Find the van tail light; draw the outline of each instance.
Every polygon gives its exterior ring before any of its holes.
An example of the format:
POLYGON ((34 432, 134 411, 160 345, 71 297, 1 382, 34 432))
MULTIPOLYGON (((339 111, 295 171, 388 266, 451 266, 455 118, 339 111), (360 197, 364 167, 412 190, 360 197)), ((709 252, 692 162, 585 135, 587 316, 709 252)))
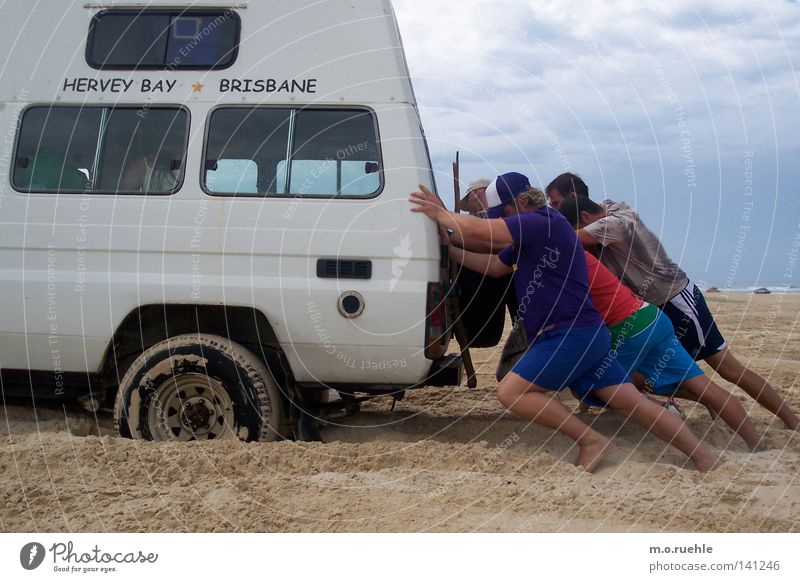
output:
POLYGON ((425 344, 425 356, 427 359, 434 360, 443 356, 446 350, 448 338, 448 333, 446 299, 443 284, 439 282, 435 283, 428 283, 427 294, 425 344))

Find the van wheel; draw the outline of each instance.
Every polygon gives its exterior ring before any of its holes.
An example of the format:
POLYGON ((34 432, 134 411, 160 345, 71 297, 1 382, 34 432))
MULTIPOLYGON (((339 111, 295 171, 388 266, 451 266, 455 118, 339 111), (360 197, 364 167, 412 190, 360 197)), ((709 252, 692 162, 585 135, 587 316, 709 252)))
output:
POLYGON ((241 345, 218 335, 178 335, 152 346, 136 359, 123 377, 116 399, 114 418, 118 434, 136 439, 189 441, 238 438, 244 441, 273 441, 290 436, 291 430, 286 401, 274 379, 262 361, 241 345))

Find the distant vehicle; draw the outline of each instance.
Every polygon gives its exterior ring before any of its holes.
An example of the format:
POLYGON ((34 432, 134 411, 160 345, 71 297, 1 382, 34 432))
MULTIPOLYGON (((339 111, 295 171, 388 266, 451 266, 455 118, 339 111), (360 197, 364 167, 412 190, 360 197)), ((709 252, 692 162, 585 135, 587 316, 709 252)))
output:
POLYGON ((710 287, 706 290, 706 293, 719 293, 720 291, 718 287, 714 286, 710 287))
POLYGON ((768 288, 764 287, 759 287, 754 290, 754 294, 762 294, 764 295, 771 294, 771 292, 768 288))
POLYGON ((399 398, 410 388, 459 385, 461 354, 445 355, 450 336, 448 259, 433 221, 409 211, 408 193, 420 183, 435 188, 429 154, 390 0, 230 2, 156 0, 143 3, 119 2, 32 3, 19 0, 2 5, 0 48, 6 62, 0 87, 0 129, 7 145, 0 159, 0 393, 79 399, 87 408, 114 402, 116 425, 121 436, 153 440, 314 438, 313 417, 334 400, 352 410, 361 398, 389 394, 399 398), (38 39, 36 50, 25 49, 19 38, 38 39))

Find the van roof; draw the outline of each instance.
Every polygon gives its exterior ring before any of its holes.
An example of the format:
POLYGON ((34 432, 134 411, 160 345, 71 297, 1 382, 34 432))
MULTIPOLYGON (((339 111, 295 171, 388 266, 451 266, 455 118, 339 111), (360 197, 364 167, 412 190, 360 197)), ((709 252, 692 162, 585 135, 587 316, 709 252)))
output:
POLYGON ((183 3, 166 0, 51 3, 31 3, 27 0, 13 0, 4 5, 0 31, 0 101, 61 102, 180 103, 199 101, 218 103, 366 103, 415 102, 395 17, 389 0, 277 0, 242 3, 199 0, 183 3), (180 8, 232 10, 242 21, 238 55, 232 66, 219 70, 98 70, 87 64, 86 49, 89 26, 94 16, 104 10, 128 8, 142 9, 180 8))

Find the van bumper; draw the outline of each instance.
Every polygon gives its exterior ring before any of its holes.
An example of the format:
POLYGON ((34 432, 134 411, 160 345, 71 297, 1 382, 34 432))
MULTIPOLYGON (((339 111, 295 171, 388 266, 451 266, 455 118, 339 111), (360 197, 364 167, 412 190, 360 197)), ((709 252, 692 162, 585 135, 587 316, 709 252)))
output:
POLYGON ((461 384, 463 376, 463 366, 461 353, 446 355, 433 361, 429 372, 427 376, 415 384, 400 385, 396 384, 364 384, 342 383, 309 383, 301 382, 296 384, 301 388, 314 389, 331 389, 348 394, 354 395, 358 393, 376 395, 397 394, 409 390, 427 387, 455 387, 461 384))
POLYGON ((460 353, 446 355, 434 361, 432 365, 428 376, 424 385, 436 387, 459 386, 461 383, 463 375, 463 366, 462 357, 460 353))

